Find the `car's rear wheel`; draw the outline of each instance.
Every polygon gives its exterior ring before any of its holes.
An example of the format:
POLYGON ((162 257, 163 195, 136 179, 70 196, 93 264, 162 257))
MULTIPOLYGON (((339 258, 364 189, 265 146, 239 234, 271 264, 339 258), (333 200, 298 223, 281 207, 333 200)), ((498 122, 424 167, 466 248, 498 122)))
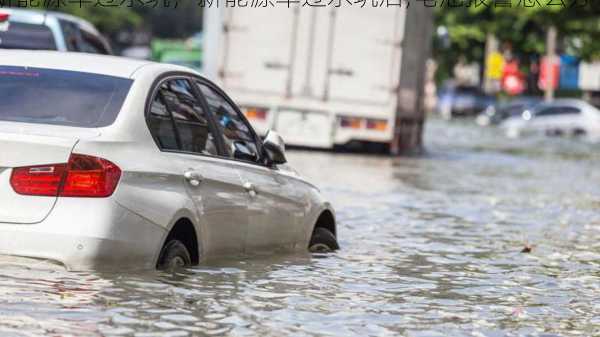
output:
POLYGON ((317 227, 314 232, 309 244, 309 251, 312 253, 326 253, 335 251, 340 249, 339 245, 335 236, 332 232, 325 228, 317 227))
POLYGON ((157 266, 157 269, 162 270, 170 270, 187 267, 191 266, 192 262, 190 254, 187 248, 181 241, 177 240, 171 240, 166 243, 161 252, 157 266))

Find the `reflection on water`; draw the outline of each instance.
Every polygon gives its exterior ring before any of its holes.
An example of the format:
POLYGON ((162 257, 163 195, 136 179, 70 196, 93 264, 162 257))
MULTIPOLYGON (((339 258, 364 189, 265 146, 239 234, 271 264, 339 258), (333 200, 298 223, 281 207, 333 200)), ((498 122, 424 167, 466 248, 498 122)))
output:
POLYGON ((420 158, 398 159, 313 152, 290 153, 292 164, 321 187, 338 209, 342 251, 332 256, 296 256, 256 257, 242 261, 217 261, 173 275, 157 273, 135 274, 67 273, 48 266, 0 264, 0 336, 255 336, 402 336, 600 335, 600 186, 600 152, 597 145, 558 139, 507 140, 495 132, 464 125, 432 121, 427 130, 428 155, 420 158), (530 254, 520 253, 526 244, 534 248, 530 254))

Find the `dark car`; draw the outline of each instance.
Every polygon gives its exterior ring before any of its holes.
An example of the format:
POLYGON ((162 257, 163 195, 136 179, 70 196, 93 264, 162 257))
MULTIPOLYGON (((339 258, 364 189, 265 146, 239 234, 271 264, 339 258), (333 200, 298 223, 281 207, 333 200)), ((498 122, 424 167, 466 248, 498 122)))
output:
POLYGON ((535 97, 521 97, 505 102, 490 106, 480 113, 476 121, 480 126, 496 125, 508 118, 522 115, 524 111, 532 108, 541 102, 541 98, 535 97))
POLYGON ((480 88, 473 86, 446 84, 440 92, 438 102, 438 111, 442 117, 449 119, 458 116, 473 116, 495 103, 495 98, 485 94, 480 88))

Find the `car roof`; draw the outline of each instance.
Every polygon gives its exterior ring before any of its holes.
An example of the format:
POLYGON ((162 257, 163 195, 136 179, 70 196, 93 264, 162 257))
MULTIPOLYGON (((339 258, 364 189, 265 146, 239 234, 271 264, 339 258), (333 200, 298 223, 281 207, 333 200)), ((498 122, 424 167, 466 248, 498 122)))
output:
POLYGON ((591 112, 600 113, 600 110, 586 101, 579 99, 567 98, 562 99, 556 99, 551 102, 542 102, 538 104, 533 108, 534 113, 537 113, 543 109, 552 108, 570 107, 578 109, 585 112, 591 112))
POLYGON ((575 106, 584 105, 588 104, 584 101, 579 99, 570 99, 566 98, 564 99, 556 99, 553 101, 549 103, 546 104, 551 105, 571 105, 575 106))
POLYGON ((565 98, 563 99, 556 99, 550 102, 543 102, 538 105, 538 108, 559 107, 557 106, 568 106, 581 108, 584 107, 588 107, 589 105, 588 103, 582 100, 578 99, 565 98))
MULTIPOLYGON (((136 71, 145 66, 155 64, 154 62, 121 57, 82 53, 49 51, 15 50, 3 50, 0 54, 0 66, 7 66, 39 68, 74 71, 92 73, 127 78, 131 78, 136 71)), ((176 66, 160 65, 166 68, 172 68, 173 71, 193 71, 180 67, 176 66)))

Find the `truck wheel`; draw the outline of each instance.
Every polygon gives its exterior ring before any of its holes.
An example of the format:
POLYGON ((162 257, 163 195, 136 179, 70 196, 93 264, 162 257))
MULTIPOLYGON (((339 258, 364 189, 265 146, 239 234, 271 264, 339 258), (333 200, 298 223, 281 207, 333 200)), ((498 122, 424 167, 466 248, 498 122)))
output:
POLYGON ((320 227, 316 228, 310 241, 309 248, 310 253, 326 253, 335 251, 340 249, 339 245, 335 236, 332 232, 324 228, 320 227))
POLYGON ((189 252, 185 245, 179 240, 170 240, 163 248, 161 252, 157 266, 157 270, 170 270, 192 266, 191 257, 189 252))

